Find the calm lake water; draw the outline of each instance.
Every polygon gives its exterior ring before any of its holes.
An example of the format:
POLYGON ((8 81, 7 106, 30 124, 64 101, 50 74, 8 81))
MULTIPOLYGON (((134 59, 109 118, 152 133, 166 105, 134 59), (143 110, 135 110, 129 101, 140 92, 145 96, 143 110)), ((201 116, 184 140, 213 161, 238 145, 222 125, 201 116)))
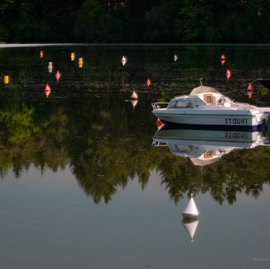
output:
POLYGON ((270 78, 270 48, 248 47, 123 47, 59 46, 53 47, 19 48, 4 48, 0 49, 0 155, 0 224, 1 268, 101 268, 270 268, 270 216, 269 212, 270 192, 270 148, 268 133, 214 132, 206 133, 200 130, 168 130, 157 132, 156 119, 152 114, 151 102, 168 101, 176 95, 187 94, 202 81, 204 85, 213 87, 232 99, 261 106, 270 104, 256 102, 269 91, 256 82, 256 78, 270 78), (193 136, 194 144, 206 148, 200 154, 210 153, 209 157, 218 157, 213 161, 202 163, 195 158, 186 158, 172 149, 180 145, 171 139, 175 131, 179 142, 193 136), (181 214, 188 202, 192 193, 199 212, 198 220, 186 224, 181 214), (152 143, 161 134, 165 134, 167 141, 163 146, 152 143), (140 95, 137 103, 129 102, 133 88, 140 95), (253 93, 249 96, 247 90, 248 83, 252 83, 253 93), (225 64, 220 61, 221 53, 226 55, 225 64), (123 55, 128 59, 124 67, 121 61, 123 55), (226 73, 229 68, 232 76, 227 80, 226 73), (9 83, 4 84, 4 76, 9 76, 9 83), (57 70, 61 75, 58 82, 55 76, 57 70), (211 139, 215 134, 219 137, 218 142, 211 139), (50 92, 44 92, 47 83, 50 87, 50 92), (149 77, 151 84, 146 85, 149 77), (262 141, 257 147, 256 141, 262 141), (75 53, 73 61, 71 53, 75 53))

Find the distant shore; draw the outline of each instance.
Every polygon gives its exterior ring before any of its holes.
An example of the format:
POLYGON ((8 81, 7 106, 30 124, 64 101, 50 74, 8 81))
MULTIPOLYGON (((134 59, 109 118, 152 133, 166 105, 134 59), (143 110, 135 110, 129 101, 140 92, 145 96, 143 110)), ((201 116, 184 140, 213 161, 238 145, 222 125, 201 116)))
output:
POLYGON ((270 47, 270 43, 264 44, 252 44, 248 43, 244 44, 234 43, 28 43, 30 44, 22 43, 0 43, 0 48, 5 48, 28 47, 41 47, 52 46, 50 47, 57 46, 81 46, 104 47, 117 47, 121 46, 130 47, 190 47, 188 46, 197 47, 232 47, 270 47))

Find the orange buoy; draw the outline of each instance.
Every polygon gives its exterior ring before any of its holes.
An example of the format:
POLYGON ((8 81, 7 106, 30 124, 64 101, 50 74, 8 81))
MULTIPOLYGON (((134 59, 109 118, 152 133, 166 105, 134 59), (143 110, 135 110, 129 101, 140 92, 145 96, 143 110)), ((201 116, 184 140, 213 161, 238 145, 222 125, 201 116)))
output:
POLYGON ((43 58, 43 51, 40 51, 40 58, 43 58))
POLYGON ((51 92, 51 88, 50 88, 49 84, 46 84, 46 86, 44 90, 46 96, 48 99, 48 95, 49 96, 51 92))
POLYGON ((174 55, 174 61, 176 62, 178 58, 178 56, 176 55, 174 55))
POLYGON ((226 73, 227 81, 229 79, 231 75, 231 72, 228 68, 226 73))
POLYGON ((147 82, 148 88, 151 84, 151 81, 149 77, 148 76, 147 82))
POLYGON ((57 82, 58 82, 61 76, 60 72, 58 70, 55 76, 57 80, 57 82))

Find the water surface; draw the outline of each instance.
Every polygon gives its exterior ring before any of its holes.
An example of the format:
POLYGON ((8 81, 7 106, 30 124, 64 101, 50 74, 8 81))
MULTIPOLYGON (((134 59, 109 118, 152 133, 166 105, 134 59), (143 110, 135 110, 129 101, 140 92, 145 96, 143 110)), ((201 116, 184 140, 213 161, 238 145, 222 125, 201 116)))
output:
MULTIPOLYGON (((269 168, 270 148, 267 143, 250 149, 252 142, 243 143, 241 134, 235 133, 223 135, 234 136, 237 147, 211 164, 202 167, 194 164, 191 160, 172 153, 168 147, 152 147, 152 141, 157 131, 156 120, 151 111, 151 103, 155 101, 168 101, 176 95, 186 94, 199 85, 199 78, 203 78, 203 84, 215 88, 232 99, 267 106, 256 101, 269 91, 254 81, 258 78, 269 78, 269 48, 223 47, 95 47, 67 46, 61 47, 19 48, 4 48, 0 50, 0 66, 2 77, 9 76, 9 84, 2 83, 0 94, 0 164, 1 180, 0 196, 1 268, 205 268, 267 268, 270 262, 269 243, 269 220, 268 208, 270 191, 269 184, 270 172, 269 168), (193 240, 189 235, 182 220, 181 212, 185 207, 192 192, 200 213, 193 240), (133 88, 140 95, 136 106, 129 101, 133 88), (253 90, 251 98, 247 94, 248 83, 252 83, 253 90), (52 87, 47 99, 44 91, 46 84, 52 87), (225 64, 220 63, 221 53, 226 55, 225 64), (231 78, 226 78, 226 69, 231 69, 231 78), (62 74, 58 82, 55 77, 57 70, 62 74), (121 60, 124 55, 128 59, 124 67, 121 60), (71 61, 71 53, 75 53, 75 59, 71 61), (146 82, 148 78, 152 81, 149 87, 146 82), (83 59, 80 68, 79 57, 83 59), (52 63, 52 71, 47 67, 52 63), (174 55, 179 56, 175 62, 174 55)), ((267 138, 268 134, 258 133, 267 138)))

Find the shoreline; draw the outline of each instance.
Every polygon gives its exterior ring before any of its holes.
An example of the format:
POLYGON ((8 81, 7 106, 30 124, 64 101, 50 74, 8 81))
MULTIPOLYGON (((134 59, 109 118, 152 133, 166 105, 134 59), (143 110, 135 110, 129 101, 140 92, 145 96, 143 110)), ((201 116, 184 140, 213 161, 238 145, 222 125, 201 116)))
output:
POLYGON ((96 47, 270 47, 270 44, 253 44, 225 43, 0 43, 0 48, 5 48, 28 47, 47 47, 70 46, 75 46, 96 47))

